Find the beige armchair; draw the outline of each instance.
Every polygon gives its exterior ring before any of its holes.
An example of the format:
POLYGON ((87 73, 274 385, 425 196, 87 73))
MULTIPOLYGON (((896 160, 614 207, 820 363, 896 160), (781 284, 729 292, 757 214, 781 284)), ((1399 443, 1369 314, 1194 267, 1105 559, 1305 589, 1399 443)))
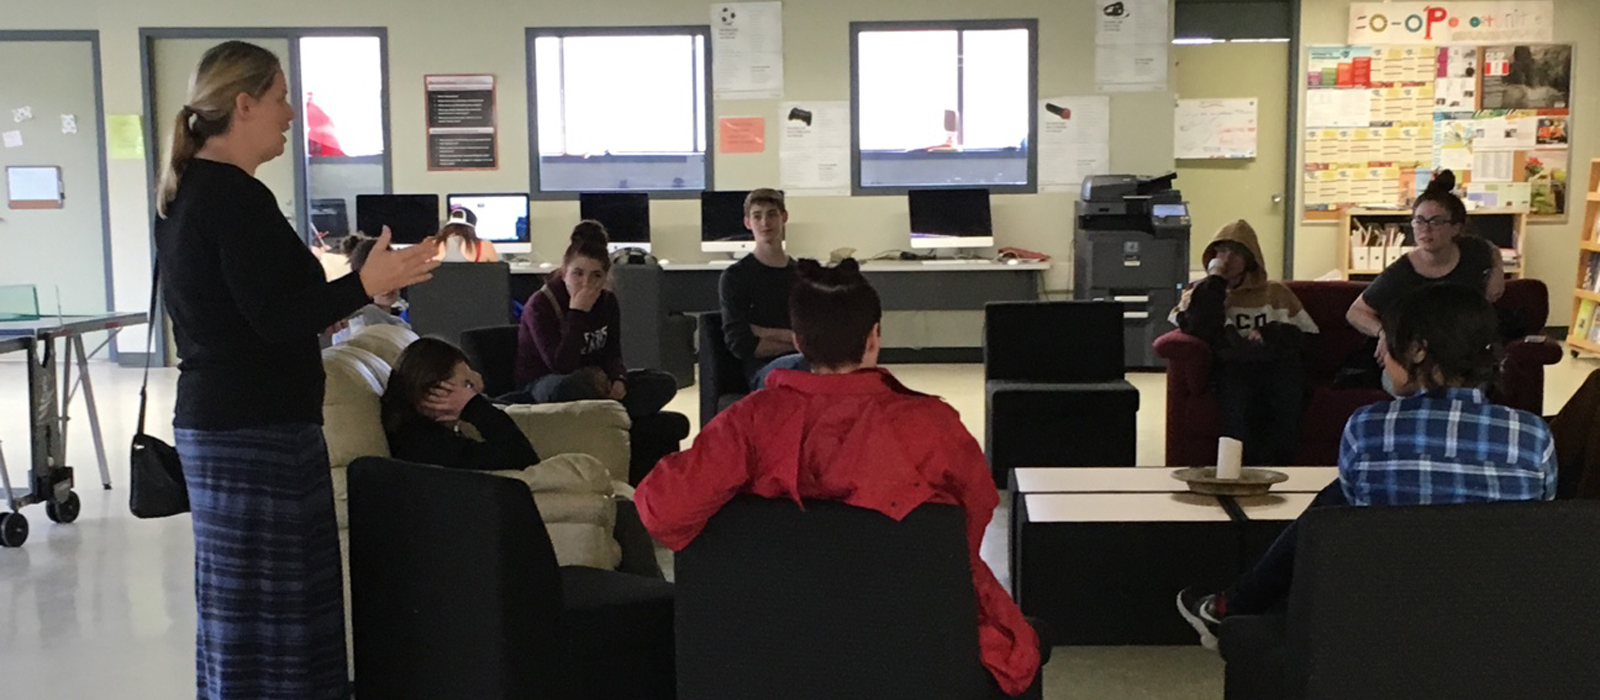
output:
MULTIPOLYGON (((494 472, 527 483, 544 519, 560 564, 612 569, 620 562, 620 550, 612 534, 615 523, 615 479, 627 477, 629 417, 617 402, 595 401, 546 406, 513 406, 507 410, 544 460, 526 469, 494 472)), ((345 466, 360 456, 391 456, 381 422, 380 399, 394 360, 417 335, 401 327, 379 326, 364 329, 349 342, 323 351, 327 385, 324 401, 325 437, 328 446, 342 550, 347 554, 347 492, 345 466)))

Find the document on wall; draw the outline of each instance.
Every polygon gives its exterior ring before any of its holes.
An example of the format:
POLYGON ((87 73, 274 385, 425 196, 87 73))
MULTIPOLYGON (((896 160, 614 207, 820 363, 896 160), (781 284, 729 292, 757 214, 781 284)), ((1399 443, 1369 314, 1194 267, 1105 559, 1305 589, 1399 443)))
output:
POLYGON ((1110 167, 1110 98, 1106 96, 1069 96, 1042 100, 1039 107, 1038 177, 1040 192, 1079 192, 1086 176, 1109 173, 1110 167))
POLYGON ((721 100, 782 98, 784 89, 784 64, 782 2, 716 3, 710 6, 711 25, 714 29, 712 36, 714 98, 721 100))
POLYGON ((1471 171, 1473 183, 1510 183, 1514 178, 1515 153, 1510 151, 1495 151, 1473 150, 1471 158, 1471 171))
POLYGON ((1096 81, 1098 89, 1103 92, 1157 91, 1168 89, 1169 48, 1171 36, 1167 0, 1096 0, 1096 81))
POLYGON ((787 196, 849 196, 851 192, 850 145, 850 113, 848 101, 819 101, 815 102, 785 102, 780 105, 778 120, 781 125, 780 148, 780 181, 787 196))
POLYGON ((1253 98, 1239 99, 1193 99, 1179 100, 1175 114, 1175 159, 1247 159, 1256 157, 1257 143, 1257 100, 1253 98))

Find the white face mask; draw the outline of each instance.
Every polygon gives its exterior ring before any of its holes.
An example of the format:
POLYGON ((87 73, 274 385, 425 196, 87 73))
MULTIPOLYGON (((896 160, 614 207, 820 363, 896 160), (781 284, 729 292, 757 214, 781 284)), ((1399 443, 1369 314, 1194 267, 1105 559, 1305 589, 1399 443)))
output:
POLYGON ((1388 372, 1380 370, 1382 388, 1389 394, 1397 398, 1403 398, 1398 392, 1388 372))

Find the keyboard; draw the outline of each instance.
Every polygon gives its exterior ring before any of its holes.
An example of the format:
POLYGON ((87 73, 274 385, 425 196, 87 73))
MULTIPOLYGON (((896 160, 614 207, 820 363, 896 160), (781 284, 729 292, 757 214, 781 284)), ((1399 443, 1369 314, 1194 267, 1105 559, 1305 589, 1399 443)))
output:
POLYGON ((994 261, 987 259, 929 259, 920 261, 921 265, 956 265, 979 264, 992 264, 994 261))

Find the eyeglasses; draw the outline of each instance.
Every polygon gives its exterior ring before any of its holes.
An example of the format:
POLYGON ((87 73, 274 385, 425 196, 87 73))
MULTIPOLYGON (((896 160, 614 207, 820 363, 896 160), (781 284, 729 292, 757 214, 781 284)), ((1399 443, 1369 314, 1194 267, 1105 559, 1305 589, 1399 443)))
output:
POLYGON ((1411 222, 1414 228, 1420 228, 1424 227, 1431 228, 1437 228, 1457 222, 1444 216, 1437 216, 1430 218, 1413 218, 1411 222))

